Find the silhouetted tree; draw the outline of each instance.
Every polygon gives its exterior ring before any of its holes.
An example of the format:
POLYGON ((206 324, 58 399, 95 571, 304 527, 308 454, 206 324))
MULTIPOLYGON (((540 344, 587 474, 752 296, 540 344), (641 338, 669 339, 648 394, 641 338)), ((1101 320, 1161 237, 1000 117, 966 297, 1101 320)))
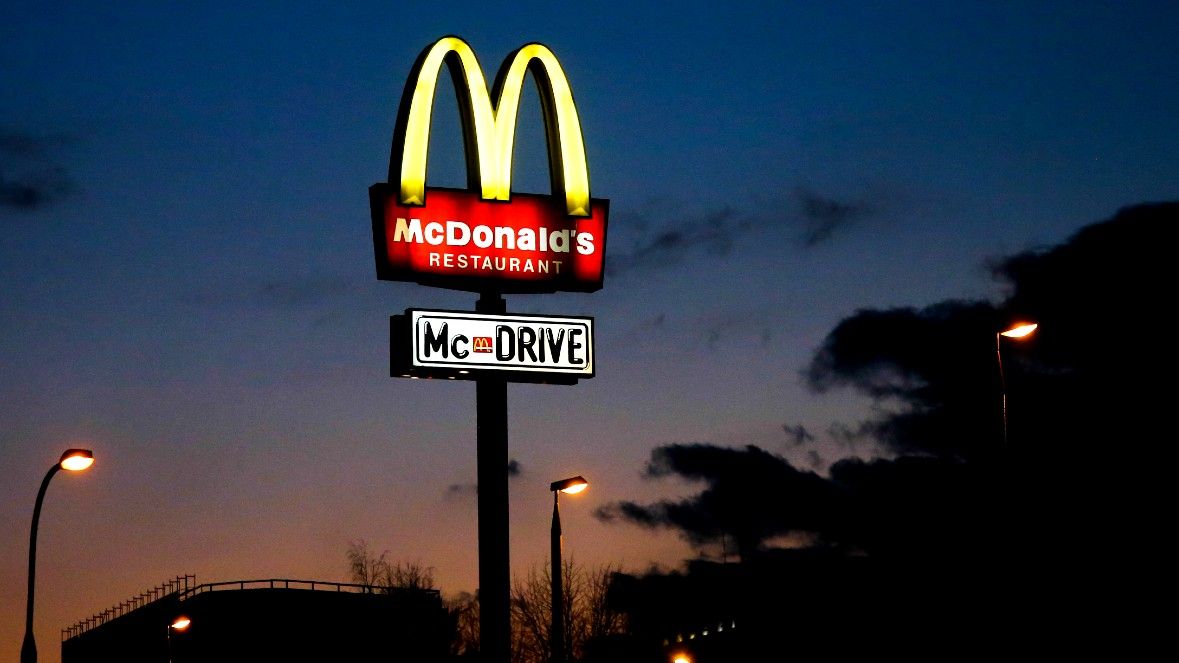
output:
POLYGON ((357 540, 349 543, 347 552, 352 582, 368 585, 381 590, 402 589, 415 590, 436 589, 432 567, 423 566, 420 562, 388 562, 388 550, 376 555, 369 551, 367 541, 357 540))
POLYGON ((479 651, 480 628, 479 630, 480 608, 478 594, 462 591, 452 597, 445 599, 444 603, 455 625, 455 637, 452 644, 451 651, 452 655, 459 658, 477 658, 479 651))
MULTIPOLYGON (((608 603, 607 594, 612 579, 620 568, 612 564, 589 568, 578 564, 572 559, 563 560, 565 641, 570 661, 582 661, 587 647, 594 640, 621 633, 625 627, 625 616, 608 603)), ((549 660, 551 649, 551 565, 546 563, 531 568, 525 576, 514 580, 511 595, 513 663, 543 663, 549 660)))
MULTIPOLYGON (((625 626, 625 616, 607 603, 607 594, 612 579, 620 569, 611 564, 590 568, 578 564, 572 559, 564 561, 564 581, 566 642, 571 662, 582 661, 587 645, 597 639, 621 633, 625 626)), ((544 663, 550 659, 551 575, 547 563, 531 569, 525 577, 514 580, 511 594, 512 654, 514 663, 544 663)), ((380 591, 434 589, 433 569, 418 563, 389 562, 387 550, 376 555, 363 539, 350 542, 347 553, 352 582, 371 586, 380 591)), ((479 651, 479 599, 477 594, 461 592, 443 601, 453 624, 454 635, 450 654, 457 658, 477 658, 479 651)))

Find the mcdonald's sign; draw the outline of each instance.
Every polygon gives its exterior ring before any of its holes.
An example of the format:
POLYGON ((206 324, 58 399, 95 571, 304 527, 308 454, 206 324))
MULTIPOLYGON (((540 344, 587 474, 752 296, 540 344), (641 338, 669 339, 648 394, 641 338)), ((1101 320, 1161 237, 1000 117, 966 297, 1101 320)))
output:
POLYGON ((402 95, 390 158, 389 181, 369 187, 378 278, 465 290, 528 293, 567 291, 596 292, 602 285, 609 200, 590 198, 588 170, 578 114, 565 73, 550 48, 534 42, 523 46, 505 58, 490 93, 472 48, 459 37, 447 36, 427 47, 415 61, 402 95), (428 187, 425 183, 432 108, 441 68, 447 64, 459 101, 469 188, 463 189, 428 187), (538 87, 548 148, 552 195, 511 193, 511 178, 516 120, 525 74, 530 72, 538 87))

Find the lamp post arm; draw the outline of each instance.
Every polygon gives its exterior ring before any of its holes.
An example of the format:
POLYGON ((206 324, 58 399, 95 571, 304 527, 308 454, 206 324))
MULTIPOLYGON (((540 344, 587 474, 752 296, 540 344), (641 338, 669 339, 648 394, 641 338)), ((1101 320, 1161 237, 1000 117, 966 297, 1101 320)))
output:
POLYGON ((33 513, 30 536, 25 634, 21 652, 21 663, 34 663, 37 659, 37 655, 35 641, 33 633, 33 622, 35 591, 35 578, 36 548, 39 519, 44 496, 51 479, 61 468, 60 463, 55 463, 46 474, 40 486, 37 496, 33 513))

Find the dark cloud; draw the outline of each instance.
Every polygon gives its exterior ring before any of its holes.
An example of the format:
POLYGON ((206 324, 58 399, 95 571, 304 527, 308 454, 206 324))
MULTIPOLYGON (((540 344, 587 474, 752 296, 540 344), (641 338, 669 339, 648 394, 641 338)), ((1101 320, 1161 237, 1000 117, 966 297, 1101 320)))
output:
MULTIPOLYGON (((1005 582, 1043 588, 1044 595, 1065 596, 1075 591, 1075 576, 1057 569, 1060 558, 1082 560, 1088 569, 1140 566, 1142 551, 1163 549, 1172 481, 1169 444, 1174 429, 1165 385, 1174 380, 1175 360, 1169 292, 1179 230, 1179 202, 1129 207, 1108 220, 1086 227, 1059 245, 1025 252, 992 263, 1007 292, 1001 301, 946 301, 927 306, 859 311, 835 325, 803 374, 814 391, 849 388, 872 399, 871 417, 858 423, 833 425, 827 432, 835 442, 850 448, 867 441, 884 445, 894 458, 837 460, 824 476, 796 467, 784 457, 751 446, 738 449, 705 444, 679 444, 655 448, 643 475, 650 479, 674 477, 699 486, 686 497, 650 502, 620 501, 598 509, 598 519, 678 532, 702 554, 714 554, 722 541, 732 541, 742 560, 765 558, 776 541, 801 541, 811 550, 887 562, 886 569, 937 568, 959 579, 980 569, 1005 582), (996 333, 1018 318, 1040 322, 1038 333, 1022 341, 997 340, 996 333), (1003 438, 1002 394, 1007 393, 1008 439, 1003 438), (1000 381, 997 349, 1002 353, 1005 381, 1000 381)), ((784 425, 792 450, 814 437, 804 426, 784 425)), ((823 459, 817 454, 798 460, 818 469, 823 459)))
MULTIPOLYGON (((478 491, 477 483, 471 482, 469 483, 460 483, 450 484, 445 491, 445 497, 448 499, 455 499, 464 498, 477 495, 478 491)), ((517 459, 510 459, 507 466, 507 474, 510 479, 514 479, 520 476, 522 472, 522 465, 517 459)))
POLYGON ((678 264, 685 255, 698 251, 712 255, 725 255, 731 250, 734 238, 749 229, 751 222, 749 218, 728 207, 707 211, 698 218, 686 220, 652 232, 644 232, 629 252, 612 256, 608 262, 608 270, 615 275, 637 268, 661 267, 678 264))
POLYGON ((812 449, 807 452, 806 457, 811 469, 816 471, 822 468, 824 464, 824 459, 816 450, 812 449))
MULTIPOLYGON (((614 276, 636 269, 659 268, 679 264, 685 256, 696 253, 708 255, 727 255, 741 236, 760 230, 797 231, 797 242, 804 248, 810 248, 827 242, 865 219, 877 214, 883 205, 882 201, 870 204, 865 199, 844 200, 817 192, 809 187, 797 186, 788 196, 787 201, 761 205, 760 209, 753 211, 722 207, 659 224, 652 221, 655 216, 672 217, 675 213, 647 210, 634 213, 622 224, 635 234, 629 249, 618 249, 620 240, 617 235, 612 239, 608 270, 614 276)), ((663 208, 675 207, 664 201, 663 208)))
POLYGON ((24 210, 38 208, 57 201, 69 194, 74 188, 72 183, 61 168, 51 168, 26 172, 15 178, 10 178, 0 171, 0 206, 24 210))
POLYGON ((181 303, 213 307, 235 307, 239 306, 273 308, 298 308, 338 302, 356 292, 356 285, 350 280, 331 277, 268 281, 243 290, 207 290, 185 294, 180 297, 181 303))
POLYGON ((948 301, 921 309, 905 308, 860 311, 839 323, 823 342, 804 374, 809 386, 818 392, 849 386, 875 400, 878 416, 854 429, 845 429, 843 439, 852 442, 870 433, 896 452, 925 452, 965 456, 992 445, 1000 434, 998 377, 993 350, 995 331, 1002 315, 989 303, 948 301))
POLYGON ((735 310, 730 309, 714 311, 697 317, 687 327, 698 339, 702 340, 707 350, 714 351, 724 342, 734 339, 751 340, 764 347, 771 343, 774 334, 768 311, 762 310, 735 310))
POLYGON ((782 429, 787 436, 788 442, 791 446, 795 447, 816 441, 814 435, 801 424, 791 425, 788 423, 782 425, 782 429))
POLYGON ((352 283, 343 279, 325 278, 321 279, 298 281, 274 281, 263 284, 255 294, 256 301, 263 306, 284 307, 295 307, 337 300, 342 295, 350 293, 354 290, 352 283))
POLYGON ((829 196, 822 195, 806 187, 795 187, 793 195, 800 208, 801 241, 805 247, 812 247, 831 240, 834 235, 853 225, 860 220, 874 213, 873 207, 862 201, 845 202, 829 196))
MULTIPOLYGON (((921 308, 858 311, 829 333, 805 374, 814 389, 849 388, 872 398, 874 415, 857 428, 896 453, 950 464, 915 480, 934 501, 959 487, 960 475, 972 473, 985 499, 980 499, 992 521, 964 506, 944 513, 948 522, 974 521, 991 528, 1004 549, 991 551, 1018 574, 1038 569, 1028 581, 1065 596, 1076 578, 1052 571, 1060 558, 1074 560, 1073 568, 1147 568, 1138 551, 1162 549, 1169 514, 1160 506, 1171 502, 1173 455, 1163 441, 1175 437, 1167 386, 1175 380, 1176 355, 1170 318, 1171 270, 1179 237, 1179 203, 1158 203, 1121 209, 1113 218, 1086 226, 1059 245, 1027 251, 991 263, 1006 292, 999 302, 945 302, 921 308), (1018 319, 1036 321, 1041 327, 1025 340, 1001 340, 996 333, 1018 319), (999 380, 1000 353, 1005 380, 999 380)), ((837 464, 831 471, 833 480, 872 486, 892 486, 884 471, 837 464)), ((892 526, 919 542, 925 531, 903 521, 892 526)), ((890 502, 926 509, 914 495, 890 502)), ((886 534, 864 527, 866 541, 886 534)), ((900 457, 892 466, 899 469, 916 461, 900 457)))
POLYGON ((477 484, 473 483, 458 483, 449 485, 446 489, 445 496, 449 499, 454 499, 477 495, 477 484))
MULTIPOLYGON (((816 392, 847 387, 872 399, 871 415, 864 422, 831 425, 831 439, 850 448, 866 441, 883 443, 895 457, 875 460, 845 459, 832 464, 826 477, 795 468, 786 459, 753 447, 734 449, 705 445, 673 445, 655 449, 644 473, 649 478, 678 477, 700 487, 682 499, 608 504, 596 513, 602 520, 677 531, 704 556, 726 540, 736 541, 741 564, 689 563, 687 573, 652 573, 635 581, 628 594, 639 605, 651 595, 650 609, 634 620, 653 619, 668 634, 687 620, 657 621, 681 602, 695 606, 748 606, 743 618, 774 634, 761 642, 762 653, 778 650, 780 625, 804 623, 819 628, 838 622, 820 648, 828 656, 831 639, 867 630, 911 644, 913 633, 943 633, 951 646, 994 632, 992 606, 1001 603, 1024 615, 1088 613, 1093 605, 1121 605, 1129 599, 1126 587, 1145 586, 1166 574, 1173 498, 1171 390, 1176 365, 1170 295, 1179 229, 1179 202, 1128 207, 1106 221, 1087 226, 1057 246, 1027 251, 992 263, 1006 290, 1000 301, 946 301, 927 306, 858 311, 831 330, 803 375, 816 392), (999 340, 997 333, 1020 318, 1041 324, 1036 334, 1022 341, 999 340), (970 638, 952 635, 968 621, 981 625, 970 638), (1009 437, 1003 437, 1002 395, 1006 394, 1009 437), (848 623, 830 618, 853 606, 848 623), (803 549, 774 549, 787 541, 803 549)), ((782 427, 792 440, 805 441, 809 430, 789 425, 782 427)), ((821 456, 802 460, 816 466, 821 456)))
POLYGON ((1050 441, 1063 453, 1071 453, 1079 439, 1090 445, 1120 439, 1141 422, 1144 389, 1161 375, 1151 367, 1174 366, 1162 294, 1179 235, 1179 203, 1163 203, 1126 208, 1109 220, 1086 227, 1058 246, 1025 252, 992 263, 995 275, 1006 285, 1007 297, 997 304, 983 301, 947 301, 925 307, 859 311, 838 324, 828 335, 804 373, 809 385, 817 391, 847 387, 873 398, 876 415, 858 427, 899 453, 929 453, 967 458, 994 451, 1003 439, 1001 389, 995 333, 1019 318, 1039 321, 1040 329, 1025 341, 1002 341, 1011 435, 1050 441), (1125 343, 1116 323, 1131 320, 1133 343, 1125 343))
POLYGON ((74 191, 74 183, 63 168, 50 160, 51 152, 64 141, 59 137, 38 136, 9 129, 0 129, 0 207, 22 210, 32 210, 58 201, 74 191))
POLYGON ((863 443, 872 441, 875 431, 875 427, 869 423, 861 423, 854 428, 843 422, 833 422, 828 427, 826 431, 827 436, 838 445, 850 452, 855 452, 863 443))
POLYGON ((740 554, 747 556, 757 550, 766 538, 791 531, 817 531, 824 520, 817 510, 831 508, 839 501, 827 482, 814 473, 796 469, 785 459, 753 446, 737 449, 704 444, 675 444, 655 449, 645 471, 647 479, 674 476, 707 484, 701 492, 678 502, 666 501, 645 505, 623 501, 599 508, 594 515, 605 521, 625 521, 651 528, 662 527, 674 529, 697 546, 712 545, 723 535, 731 538, 740 554), (775 504, 789 504, 790 508, 774 509, 775 504))
POLYGON ((4 128, 0 128, 0 155, 28 158, 44 156, 50 144, 55 141, 22 132, 4 128))
MULTIPOLYGON (((880 556, 926 554, 951 548, 960 552, 969 547, 973 529, 977 529, 981 491, 975 475, 963 462, 931 457, 910 457, 893 460, 843 460, 832 466, 829 479, 793 466, 787 459, 753 446, 737 449, 705 444, 679 444, 655 448, 645 471, 646 478, 676 477, 705 484, 700 492, 677 501, 660 501, 646 505, 624 500, 599 508, 594 515, 604 522, 625 522, 648 528, 667 528, 678 532, 696 547, 715 547, 722 536, 733 542, 742 559, 760 554, 766 541, 779 536, 805 534, 814 545, 839 547, 849 553, 865 550, 880 556)), ((816 452, 808 461, 817 466, 823 462, 816 452)))

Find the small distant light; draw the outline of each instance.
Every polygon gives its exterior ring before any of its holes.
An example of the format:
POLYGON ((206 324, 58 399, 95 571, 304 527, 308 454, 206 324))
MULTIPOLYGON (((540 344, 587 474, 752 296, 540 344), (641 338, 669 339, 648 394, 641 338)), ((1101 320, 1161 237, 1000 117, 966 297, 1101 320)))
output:
POLYGON ((188 628, 191 624, 191 620, 185 616, 180 616, 172 623, 171 628, 177 631, 182 631, 188 628))
POLYGON ((689 640, 693 640, 696 638, 696 634, 694 633, 690 634, 689 635, 689 640))
POLYGON ((682 643, 683 642, 683 638, 682 634, 677 634, 675 641, 678 643, 682 643))
POLYGON ((704 630, 702 633, 702 636, 707 636, 709 635, 709 631, 708 630, 704 630))
POLYGON ((465 375, 470 373, 470 371, 466 370, 458 370, 459 374, 461 374, 465 375))
POLYGON ((672 663, 692 663, 692 659, 685 653, 676 653, 672 659, 672 663))

